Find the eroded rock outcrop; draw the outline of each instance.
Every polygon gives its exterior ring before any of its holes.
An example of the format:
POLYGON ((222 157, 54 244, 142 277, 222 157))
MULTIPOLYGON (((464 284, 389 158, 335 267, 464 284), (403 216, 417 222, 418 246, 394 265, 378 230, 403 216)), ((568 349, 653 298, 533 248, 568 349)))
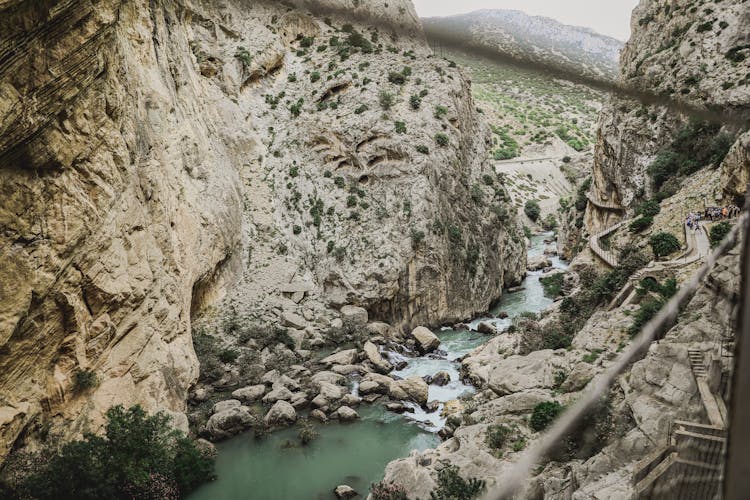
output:
MULTIPOLYGON (((642 0, 632 14, 632 35, 621 55, 620 79, 624 84, 695 105, 730 110, 741 110, 750 104, 750 80, 747 76, 748 39, 747 24, 750 20, 750 10, 745 2, 736 1, 708 2, 696 6, 689 2, 665 3, 642 0)), ((661 107, 647 107, 635 101, 614 98, 602 111, 594 160, 592 194, 599 200, 629 209, 650 193, 652 188, 647 169, 659 151, 670 144, 678 130, 689 120, 661 107)), ((595 208, 590 202, 585 224, 592 231, 608 225, 618 215, 610 210, 595 208)), ((731 124, 725 129, 733 134, 738 130, 731 124)))

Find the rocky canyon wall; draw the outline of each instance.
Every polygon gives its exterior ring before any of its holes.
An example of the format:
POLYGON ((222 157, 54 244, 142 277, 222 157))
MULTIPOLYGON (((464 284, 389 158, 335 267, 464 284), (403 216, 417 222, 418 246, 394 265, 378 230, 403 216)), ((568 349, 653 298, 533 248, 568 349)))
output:
POLYGON ((524 271, 523 242, 503 187, 485 162, 488 134, 476 111, 464 75, 427 49, 411 2, 328 2, 324 5, 397 22, 399 33, 356 25, 334 16, 321 18, 281 2, 157 0, 45 1, 0 0, 0 423, 0 456, 5 456, 21 434, 50 423, 63 437, 98 428, 103 411, 113 405, 140 403, 150 410, 167 409, 183 427, 186 392, 199 375, 190 335, 192 317, 208 310, 220 317, 228 308, 268 322, 288 318, 307 336, 329 326, 344 303, 365 306, 373 317, 406 327, 462 318, 489 307, 505 285, 517 282, 524 271), (95 372, 99 382, 95 388, 75 388, 76 372, 95 372))
MULTIPOLYGON (((750 77, 747 66, 750 38, 747 26, 750 21, 750 7, 742 0, 712 2, 642 0, 632 14, 632 35, 621 55, 620 79, 623 84, 694 105, 729 111, 746 110, 750 99, 750 77)), ((594 161, 592 191, 598 199, 619 204, 629 209, 638 201, 650 195, 652 189, 647 170, 659 151, 670 144, 682 124, 688 123, 689 117, 679 116, 663 108, 644 106, 634 101, 613 97, 601 114, 594 161)), ((605 212, 590 205, 586 220, 588 229, 595 229, 607 224, 605 212)), ((728 126, 725 130, 733 135, 738 132, 736 126, 728 126)))

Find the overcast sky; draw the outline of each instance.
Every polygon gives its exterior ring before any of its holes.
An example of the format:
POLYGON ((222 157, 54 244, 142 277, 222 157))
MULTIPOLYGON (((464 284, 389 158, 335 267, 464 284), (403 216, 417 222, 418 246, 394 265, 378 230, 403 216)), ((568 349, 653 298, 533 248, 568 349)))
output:
POLYGON ((565 24, 589 27, 601 33, 626 41, 630 35, 630 19, 632 10, 638 4, 638 0, 413 0, 420 17, 443 16, 469 12, 481 9, 513 9, 520 10, 532 15, 540 15, 553 18, 565 24))

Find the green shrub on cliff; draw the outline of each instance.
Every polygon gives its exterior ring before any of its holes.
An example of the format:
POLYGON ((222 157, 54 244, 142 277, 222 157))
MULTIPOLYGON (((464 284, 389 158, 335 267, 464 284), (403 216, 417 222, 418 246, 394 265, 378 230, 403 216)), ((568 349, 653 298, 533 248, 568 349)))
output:
POLYGON ((564 407, 556 401, 552 401, 550 402, 543 402, 536 405, 533 410, 530 420, 530 426, 535 431, 540 432, 546 429, 557 417, 563 411, 564 407))
POLYGON ((711 228, 710 233, 711 247, 714 248, 718 246, 730 232, 732 227, 730 223, 726 221, 724 221, 715 225, 711 228))
POLYGON ((649 243, 651 246, 654 253, 657 257, 661 257, 669 255, 681 249, 681 246, 678 239, 673 234, 666 232, 660 232, 651 236, 649 243))
POLYGON ((430 493, 431 500, 470 500, 478 497, 485 489, 486 485, 485 481, 475 478, 464 479, 460 476, 458 467, 454 466, 447 466, 438 472, 438 488, 430 493))
POLYGON ((163 413, 149 415, 138 405, 126 409, 118 405, 107 411, 105 433, 103 437, 87 433, 82 440, 68 443, 24 482, 22 489, 31 497, 40 499, 71 500, 82 500, 132 498, 156 498, 175 499, 186 495, 203 483, 214 479, 214 458, 197 448, 194 442, 187 438, 183 433, 172 428, 169 416, 163 413))
POLYGON ((525 203, 524 212, 532 221, 537 222, 541 213, 541 209, 538 201, 534 200, 530 200, 525 203))

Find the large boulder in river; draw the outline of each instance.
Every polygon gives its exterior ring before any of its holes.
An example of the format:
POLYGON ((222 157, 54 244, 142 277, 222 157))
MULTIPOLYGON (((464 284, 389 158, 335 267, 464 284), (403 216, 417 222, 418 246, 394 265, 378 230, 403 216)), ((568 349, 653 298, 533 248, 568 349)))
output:
POLYGON ((422 378, 414 376, 403 380, 394 381, 390 386, 389 395, 392 399, 401 400, 408 400, 423 406, 427 404, 428 394, 429 389, 427 384, 422 378))
POLYGON ((353 421, 359 418, 358 412, 347 406, 342 406, 334 412, 331 417, 343 422, 348 422, 353 421))
POLYGON ((496 327, 488 322, 482 321, 477 326, 477 332, 487 335, 495 335, 498 333, 496 327))
POLYGON ((331 369, 334 373, 342 375, 347 376, 357 373, 362 374, 371 372, 372 370, 362 365, 334 365, 331 369))
POLYGON ((241 401, 244 403, 250 403, 254 402, 263 397, 266 390, 266 385, 261 384, 238 389, 232 392, 232 397, 241 401))
POLYGON ((272 385, 280 379, 281 375, 278 370, 274 369, 264 374, 261 379, 261 382, 267 385, 272 385))
POLYGON ((445 371, 440 371, 434 375, 431 379, 431 385, 444 386, 451 382, 451 376, 449 372, 445 371))
POLYGON ((333 384, 326 382, 320 382, 318 385, 319 392, 318 395, 323 397, 328 403, 337 402, 347 394, 347 389, 341 386, 333 384))
POLYGON ((332 354, 320 361, 322 364, 330 366, 335 365, 352 365, 356 362, 357 358, 357 349, 349 349, 332 354))
POLYGON ((297 417, 295 409, 289 402, 283 401, 277 401, 271 408, 265 416, 264 421, 265 425, 273 426, 288 425, 292 424, 296 421, 297 417))
POLYGON ((548 257, 544 255, 540 255, 535 257, 530 257, 527 262, 527 270, 532 271, 537 271, 542 270, 546 268, 551 267, 552 264, 548 257))
POLYGON ((292 399, 293 393, 289 389, 282 385, 275 385, 275 388, 265 395, 262 400, 264 403, 271 404, 281 400, 288 401, 292 399))
POLYGON ((347 381, 346 377, 342 375, 329 371, 321 371, 312 376, 310 379, 313 385, 317 385, 323 382, 330 383, 336 385, 345 385, 347 381))
POLYGON ((348 305, 344 305, 340 311, 342 321, 346 324, 358 327, 365 327, 368 322, 368 313, 364 308, 348 305))
POLYGON ((335 488, 334 493, 337 499, 342 500, 346 500, 351 499, 359 495, 351 486, 345 485, 340 485, 335 488))
POLYGON ((220 401, 214 404, 212 411, 214 414, 223 412, 227 410, 241 406, 241 402, 235 399, 220 401))
POLYGON ((385 360, 380 353, 378 346, 368 340, 364 346, 364 351, 367 358, 374 367, 376 371, 382 374, 386 374, 393 370, 391 363, 385 360))
POLYGON ((416 340, 419 351, 424 354, 429 353, 437 349, 440 344, 440 340, 433 332, 426 328, 421 326, 414 329, 411 334, 416 340))
POLYGON ((289 389, 294 392, 300 390, 300 383, 296 380, 286 375, 281 375, 277 381, 273 383, 273 388, 275 389, 281 386, 285 387, 289 389))
POLYGON ((359 391, 361 395, 376 394, 387 394, 394 380, 387 376, 375 373, 371 373, 363 377, 359 386, 359 391))
POLYGON ((205 430, 211 440, 223 440, 238 434, 257 424, 257 420, 246 406, 236 406, 231 408, 223 410, 212 415, 206 425, 205 430))

